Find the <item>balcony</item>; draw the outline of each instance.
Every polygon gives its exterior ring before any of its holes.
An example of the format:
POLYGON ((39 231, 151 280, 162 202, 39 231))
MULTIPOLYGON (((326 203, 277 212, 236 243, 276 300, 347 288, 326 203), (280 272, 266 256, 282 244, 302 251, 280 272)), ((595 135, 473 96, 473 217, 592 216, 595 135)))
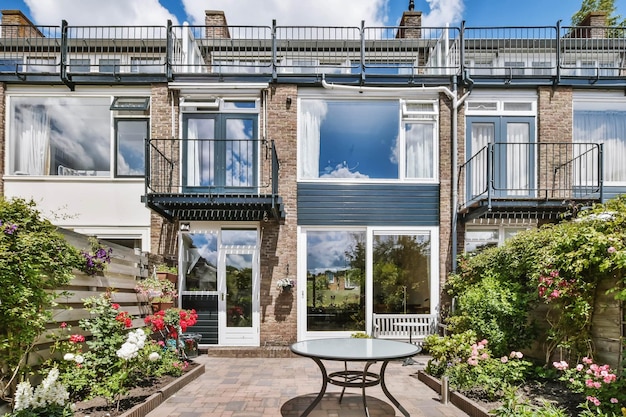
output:
POLYGON ((145 194, 143 198, 146 206, 170 221, 190 221, 194 220, 215 221, 267 221, 271 219, 279 221, 284 218, 282 200, 278 194, 278 181, 279 163, 274 143, 259 140, 193 139, 151 139, 146 141, 146 167, 145 194))
POLYGON ((461 220, 467 221, 479 218, 501 217, 512 218, 524 218, 530 216, 541 219, 556 219, 564 213, 578 206, 585 206, 602 200, 603 186, 602 145, 593 143, 490 143, 471 156, 459 169, 458 193, 459 197, 458 215, 461 220))
POLYGON ((163 26, 71 26, 65 21, 59 26, 0 25, 0 82, 66 83, 71 89, 76 84, 141 83, 202 80, 238 82, 247 81, 290 83, 319 85, 324 77, 327 81, 357 85, 449 85, 452 77, 463 83, 489 86, 516 85, 553 85, 626 87, 626 29, 619 27, 588 26, 576 27, 547 26, 543 27, 431 27, 411 26, 369 27, 364 25, 352 27, 282 26, 273 22, 271 26, 174 26, 169 22, 163 26))

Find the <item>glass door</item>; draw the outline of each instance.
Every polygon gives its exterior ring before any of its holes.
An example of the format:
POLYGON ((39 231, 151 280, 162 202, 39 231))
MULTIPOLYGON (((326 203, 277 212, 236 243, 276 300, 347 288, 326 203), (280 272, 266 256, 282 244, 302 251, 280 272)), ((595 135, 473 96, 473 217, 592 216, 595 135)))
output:
POLYGON ((231 191, 246 192, 254 190, 257 184, 258 172, 259 144, 257 138, 257 115, 186 113, 183 117, 183 185, 186 191, 197 191, 208 187, 217 192, 231 191))
POLYGON ((247 250, 226 249, 221 260, 222 265, 219 283, 220 299, 219 303, 220 317, 220 345, 259 345, 259 306, 257 270, 255 266, 255 252, 247 250))
POLYGON ((469 161, 466 180, 468 201, 491 191, 494 197, 523 196, 531 196, 536 188, 535 169, 536 148, 534 118, 530 117, 470 117, 467 124, 467 160, 469 161))
POLYGON ((191 232, 181 232, 179 263, 182 279, 179 291, 181 306, 186 309, 196 309, 199 316, 197 324, 188 330, 193 333, 200 333, 202 337, 200 344, 235 346, 259 346, 259 265, 258 233, 257 229, 233 229, 192 226, 191 232))

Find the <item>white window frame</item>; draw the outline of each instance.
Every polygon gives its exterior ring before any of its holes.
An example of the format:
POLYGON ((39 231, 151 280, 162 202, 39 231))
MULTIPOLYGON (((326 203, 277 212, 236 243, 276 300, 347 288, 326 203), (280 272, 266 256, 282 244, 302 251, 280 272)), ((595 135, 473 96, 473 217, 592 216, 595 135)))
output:
POLYGON ((313 227, 297 226, 297 255, 299 262, 297 262, 297 302, 298 340, 335 337, 349 337, 353 332, 330 331, 326 332, 319 331, 307 332, 307 301, 306 297, 307 279, 307 232, 312 231, 330 232, 335 231, 344 231, 365 232, 366 240, 365 299, 365 330, 371 334, 372 329, 373 299, 373 246, 374 234, 401 234, 405 235, 424 234, 429 234, 430 240, 430 262, 429 269, 431 274, 429 283, 430 301, 430 314, 436 314, 440 307, 440 278, 439 239, 440 229, 436 226, 421 226, 393 227, 379 226, 341 227, 331 226, 327 227, 317 226, 313 227))
MULTIPOLYGON (((378 99, 390 101, 395 100, 399 102, 398 129, 399 137, 398 156, 398 178, 364 179, 357 180, 349 178, 304 178, 300 169, 298 169, 298 182, 359 183, 426 183, 431 184, 439 182, 439 149, 440 145, 439 134, 439 108, 438 99, 430 95, 424 95, 413 97, 409 96, 404 98, 392 97, 386 94, 371 94, 366 98, 373 99, 378 99), (433 178, 406 178, 406 146, 405 127, 407 123, 433 123, 433 178), (418 111, 410 111, 410 105, 416 103, 432 105, 432 110, 418 111)), ((300 101, 310 99, 347 101, 352 100, 356 101, 364 99, 363 95, 347 94, 334 94, 334 92, 320 94, 319 90, 310 91, 299 91, 298 108, 302 108, 300 101)), ((301 146, 297 146, 297 158, 298 168, 303 162, 304 156, 301 151, 301 146)), ((298 136, 301 131, 301 117, 298 117, 298 136)), ((302 139, 298 138, 297 144, 301 143, 302 139)))

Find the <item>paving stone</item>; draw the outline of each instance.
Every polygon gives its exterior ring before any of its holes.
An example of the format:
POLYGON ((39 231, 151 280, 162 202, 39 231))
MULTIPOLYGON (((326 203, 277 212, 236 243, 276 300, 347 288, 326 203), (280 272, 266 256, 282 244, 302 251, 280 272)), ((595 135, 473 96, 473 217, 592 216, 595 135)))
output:
MULTIPOLYGON (((313 402, 322 385, 320 370, 311 359, 287 356, 267 358, 247 357, 219 357, 202 355, 194 360, 205 365, 205 373, 171 397, 146 416, 149 417, 297 417, 313 402)), ((400 361, 389 363, 386 373, 387 388, 412 417, 468 417, 465 413, 451 404, 441 404, 436 393, 416 378, 418 369, 423 369, 426 359, 417 357, 418 364, 404 367, 400 361)), ((358 417, 365 416, 360 389, 347 389, 340 404, 339 399, 341 388, 329 384, 325 396, 309 416, 314 417, 358 417)), ((370 417, 401 417, 402 415, 384 394, 380 386, 366 388, 366 399, 370 417)), ((325 362, 328 373, 343 369, 343 363, 325 362)), ((381 368, 378 364, 372 367, 376 373, 381 368)), ((350 364, 354 367, 361 364, 350 364)))

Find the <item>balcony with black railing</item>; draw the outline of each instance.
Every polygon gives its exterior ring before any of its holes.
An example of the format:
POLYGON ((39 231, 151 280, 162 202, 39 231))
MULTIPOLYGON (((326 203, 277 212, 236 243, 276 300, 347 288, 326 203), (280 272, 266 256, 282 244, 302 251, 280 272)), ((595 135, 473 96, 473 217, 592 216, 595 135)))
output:
POLYGON ((482 217, 506 216, 523 217, 532 212, 534 218, 554 218, 578 205, 584 205, 602 201, 603 181, 602 145, 594 143, 490 143, 475 153, 459 168, 458 187, 459 204, 458 209, 459 217, 466 221, 482 217))
POLYGON ((144 201, 148 207, 169 220, 264 221, 271 219, 279 221, 284 217, 282 200, 278 193, 278 180, 279 162, 274 143, 260 140, 194 139, 151 139, 146 141, 146 172, 144 201))
POLYGON ((64 21, 58 26, 0 25, 0 82, 28 82, 61 81, 71 86, 77 83, 143 83, 198 79, 221 81, 251 81, 318 84, 323 80, 361 85, 449 85, 451 77, 467 84, 500 85, 537 85, 626 86, 626 29, 622 27, 588 26, 582 27, 553 26, 535 27, 439 27, 405 26, 373 27, 364 25, 349 27, 281 26, 273 22, 268 26, 185 25, 175 26, 169 22, 162 26, 73 26, 64 21))

